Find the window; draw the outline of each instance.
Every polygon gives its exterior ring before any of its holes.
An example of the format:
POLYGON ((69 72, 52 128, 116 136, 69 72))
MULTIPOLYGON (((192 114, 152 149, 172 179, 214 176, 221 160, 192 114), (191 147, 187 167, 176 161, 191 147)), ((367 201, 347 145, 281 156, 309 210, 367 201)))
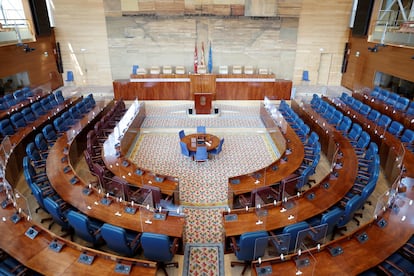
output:
POLYGON ((30 10, 28 6, 26 8, 25 5, 28 5, 27 1, 17 0, 0 0, 0 45, 7 45, 17 43, 21 43, 24 41, 34 41, 34 35, 31 23, 28 19, 31 16, 26 16, 26 10, 30 10))

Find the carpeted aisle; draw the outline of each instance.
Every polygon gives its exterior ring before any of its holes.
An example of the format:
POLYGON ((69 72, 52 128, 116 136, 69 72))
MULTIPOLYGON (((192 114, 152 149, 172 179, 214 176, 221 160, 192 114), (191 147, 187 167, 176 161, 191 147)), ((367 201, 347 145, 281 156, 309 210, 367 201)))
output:
POLYGON ((130 153, 129 158, 140 167, 161 174, 179 177, 179 191, 180 203, 186 216, 186 222, 183 239, 185 246, 185 251, 183 269, 183 275, 224 275, 223 230, 222 212, 227 208, 228 197, 232 196, 228 186, 228 177, 254 172, 268 165, 278 158, 279 154, 268 136, 260 119, 259 112, 259 102, 247 105, 224 103, 215 103, 221 111, 220 117, 190 117, 186 114, 186 110, 191 107, 191 103, 155 104, 146 101, 146 116, 134 148, 130 153), (178 133, 179 129, 185 129, 187 134, 194 133, 197 125, 205 125, 208 132, 225 139, 221 154, 216 158, 200 163, 195 162, 183 156, 180 151, 178 133))
POLYGON ((224 254, 222 244, 220 243, 199 244, 187 243, 185 247, 185 254, 184 261, 183 276, 213 276, 224 275, 224 254))

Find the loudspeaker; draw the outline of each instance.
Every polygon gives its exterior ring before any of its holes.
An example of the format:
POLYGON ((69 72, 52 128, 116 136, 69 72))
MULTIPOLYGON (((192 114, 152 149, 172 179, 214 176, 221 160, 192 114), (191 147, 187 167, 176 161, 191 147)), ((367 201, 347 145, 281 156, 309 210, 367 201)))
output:
POLYGON ((60 48, 60 44, 58 41, 56 44, 56 53, 55 58, 56 56, 56 61, 58 72, 62 74, 64 72, 62 58, 60 48))
POLYGON ((366 36, 367 34, 368 29, 370 21, 371 14, 374 2, 374 0, 367 0, 363 1, 358 1, 358 4, 357 9, 355 15, 354 23, 352 31, 352 35, 355 36, 366 36))
POLYGON ((189 109, 188 110, 188 114, 191 114, 189 115, 193 114, 193 109, 191 108, 189 109))
POLYGON ((345 46, 344 50, 343 59, 341 70, 341 73, 345 73, 347 69, 348 60, 350 48, 349 45, 349 43, 346 43, 345 46))
POLYGON ((49 18, 48 14, 47 5, 45 0, 29 0, 30 7, 32 15, 33 21, 37 36, 47 36, 51 34, 51 30, 49 18))

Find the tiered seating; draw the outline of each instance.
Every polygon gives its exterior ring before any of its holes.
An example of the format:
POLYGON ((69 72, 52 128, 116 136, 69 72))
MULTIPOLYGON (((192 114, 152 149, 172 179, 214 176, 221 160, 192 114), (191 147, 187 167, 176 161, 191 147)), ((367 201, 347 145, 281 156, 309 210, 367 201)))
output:
POLYGON ((375 87, 373 91, 371 91, 370 96, 373 98, 381 101, 388 105, 388 108, 392 106, 394 110, 403 111, 408 111, 407 109, 410 104, 410 100, 407 98, 401 96, 396 93, 383 89, 379 87, 375 87))

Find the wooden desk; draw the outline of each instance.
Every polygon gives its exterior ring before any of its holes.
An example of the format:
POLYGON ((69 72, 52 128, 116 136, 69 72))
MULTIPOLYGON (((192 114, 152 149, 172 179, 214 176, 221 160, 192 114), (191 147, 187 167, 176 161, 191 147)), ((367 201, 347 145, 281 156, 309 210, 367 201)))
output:
MULTIPOLYGON (((124 179, 128 182, 136 186, 141 187, 146 184, 155 186, 160 188, 162 194, 172 196, 175 204, 179 204, 179 181, 178 177, 161 175, 157 174, 139 167, 131 160, 127 158, 127 154, 134 141, 139 134, 141 125, 145 118, 145 104, 141 103, 138 114, 124 115, 123 119, 131 120, 129 126, 126 126, 126 130, 120 128, 119 132, 124 133, 121 141, 119 142, 118 139, 107 139, 102 150, 102 159, 104 162, 106 167, 114 174, 124 179), (125 116, 134 116, 130 118, 125 118, 125 116), (141 172, 141 174, 136 174, 137 170, 141 172), (120 143, 120 150, 117 143, 120 143), (120 154, 116 154, 120 151, 120 154)), ((115 135, 113 132, 111 135, 115 135)))
POLYGON ((40 273, 48 275, 77 275, 81 274, 94 275, 111 275, 115 274, 115 267, 118 262, 125 264, 132 264, 131 275, 156 275, 156 263, 151 261, 122 257, 85 247, 60 237, 43 227, 43 226, 32 221, 27 221, 25 216, 15 225, 9 218, 17 211, 11 207, 4 209, 0 208, 0 217, 7 219, 0 222, 0 247, 24 265, 40 273), (79 256, 83 253, 96 256, 91 266, 78 262, 79 256), (49 248, 49 244, 54 241, 59 241, 65 245, 60 253, 55 252, 49 248), (27 237, 25 233, 31 226, 40 232, 33 240, 27 237))
POLYGON ((275 184, 295 172, 302 162, 304 157, 304 148, 303 144, 292 128, 288 124, 284 137, 278 126, 273 121, 269 113, 265 110, 263 104, 260 112, 263 123, 264 122, 268 132, 281 154, 281 159, 277 160, 267 167, 255 172, 262 177, 260 177, 260 184, 256 183, 256 178, 251 174, 236 176, 229 179, 229 189, 234 195, 238 195, 249 192, 262 186, 269 186, 275 184), (291 153, 289 154, 285 153, 287 148, 289 148, 291 153), (287 158, 287 163, 282 159, 287 158), (235 180, 237 184, 234 184, 235 180))
MULTIPOLYGON (((74 169, 69 156, 68 163, 60 161, 65 157, 67 153, 71 153, 71 148, 74 141, 69 141, 65 134, 56 141, 47 158, 46 170, 51 184, 64 201, 80 210, 84 214, 102 221, 128 229, 140 232, 144 232, 161 233, 173 237, 177 237, 181 238, 183 233, 184 221, 184 217, 167 216, 166 221, 156 220, 152 219, 152 224, 146 224, 145 221, 152 218, 152 213, 149 213, 144 210, 139 210, 134 215, 124 212, 125 202, 116 202, 115 198, 110 206, 101 205, 100 201, 104 195, 99 193, 95 190, 92 194, 88 196, 83 194, 83 188, 89 184, 79 177, 74 169), (76 184, 71 186, 70 181, 75 175, 80 181, 76 184), (73 170, 65 174, 63 170, 67 165, 73 170)), ((78 133, 87 126, 92 119, 85 115, 76 126, 75 132, 78 133)), ((98 114, 101 108, 98 104, 89 114, 93 113, 98 114)))
POLYGON ((190 151, 191 151, 195 152, 198 146, 207 146, 207 151, 212 150, 218 147, 220 141, 219 137, 215 136, 216 135, 209 134, 193 133, 195 134, 191 134, 187 135, 180 140, 185 143, 190 151), (201 144, 198 144, 198 139, 200 139, 201 144))
MULTIPOLYGON (((371 221, 361 227, 348 235, 342 237, 322 245, 320 252, 315 248, 310 249, 314 258, 308 257, 314 265, 310 265, 300 269, 304 275, 356 275, 383 262, 388 257, 399 249, 411 236, 414 232, 414 225, 412 215, 414 211, 414 205, 405 204, 398 214, 393 213, 394 211, 389 209, 381 216, 376 220, 371 221), (330 255, 329 248, 341 247, 344 250, 342 254, 335 256, 330 255), (363 233, 367 233, 368 238, 365 242, 361 243, 357 240, 357 236, 363 233), (387 224, 384 228, 379 227, 377 223, 381 218, 385 219, 387 224), (407 216, 407 220, 403 222, 401 219, 404 214, 412 214, 407 216)), ((281 261, 280 258, 272 258, 261 262, 261 267, 272 266, 272 271, 282 275, 293 275, 297 271, 295 263, 296 254, 286 256, 285 261, 281 261)), ((414 199, 414 179, 410 178, 402 179, 408 186, 406 197, 408 199, 414 199)), ((252 265, 252 275, 257 275, 256 266, 259 266, 256 260, 252 265)), ((307 253, 302 252, 305 256, 307 253)))
POLYGON ((193 95, 191 91, 200 92, 208 92, 215 93, 215 100, 263 100, 266 95, 270 99, 284 99, 289 100, 291 95, 292 81, 286 80, 276 79, 273 74, 263 75, 230 74, 226 75, 217 74, 195 75, 185 74, 181 75, 171 74, 161 74, 157 75, 151 74, 143 75, 130 75, 131 79, 115 80, 113 84, 115 99, 133 100, 137 97, 141 100, 193 100, 193 95), (192 85, 192 80, 200 80, 195 76, 209 76, 208 88, 211 89, 215 87, 214 91, 211 90, 207 91, 207 86, 202 86, 203 90, 195 91, 191 87, 195 89, 197 85, 192 85), (214 83, 210 82, 213 78, 214 83))
MULTIPOLYGON (((337 178, 326 177, 319 185, 314 186, 299 197, 294 199, 294 207, 282 213, 281 211, 280 201, 276 206, 267 208, 269 214, 264 218, 260 218, 265 222, 260 225, 256 225, 257 217, 254 208, 250 208, 248 212, 244 210, 232 211, 232 213, 236 213, 238 217, 236 221, 224 221, 225 237, 240 235, 245 232, 264 230, 273 230, 281 228, 287 225, 308 219, 323 212, 341 200, 344 196, 352 187, 356 178, 357 172, 357 158, 353 148, 347 139, 338 132, 333 130, 329 124, 323 125, 323 120, 318 120, 317 124, 320 124, 320 128, 325 130, 321 135, 329 135, 334 142, 341 150, 342 154, 342 169, 338 170, 338 174, 337 178), (313 199, 309 201, 308 195, 313 193, 313 199), (325 183, 329 183, 329 188, 325 189, 325 183), (294 219, 289 219, 290 215, 294 216, 294 219)), ((319 119, 320 115, 315 112, 311 109, 306 107, 302 109, 303 114, 303 118, 307 118, 310 120, 319 119)), ((283 165, 289 166, 291 159, 283 165)), ((274 175, 275 179, 280 176, 274 175)), ((281 168, 279 166, 278 173, 281 168)), ((292 148, 292 155, 294 150, 292 148)), ((293 145, 291 140, 290 144, 293 145)), ((238 184, 231 187, 237 186, 238 184)))
MULTIPOLYGON (((365 131, 369 133, 372 140, 376 142, 379 148, 379 150, 381 165, 387 178, 390 182, 394 181, 400 173, 396 159, 401 153, 401 144, 400 140, 380 127, 378 127, 372 122, 365 117, 354 110, 339 99, 337 98, 330 99, 330 98, 323 97, 324 100, 333 105, 339 110, 349 117, 355 122, 361 125, 365 131)), ((403 164, 406 170, 403 175, 410 177, 414 177, 414 153, 406 150, 404 155, 403 164)))

